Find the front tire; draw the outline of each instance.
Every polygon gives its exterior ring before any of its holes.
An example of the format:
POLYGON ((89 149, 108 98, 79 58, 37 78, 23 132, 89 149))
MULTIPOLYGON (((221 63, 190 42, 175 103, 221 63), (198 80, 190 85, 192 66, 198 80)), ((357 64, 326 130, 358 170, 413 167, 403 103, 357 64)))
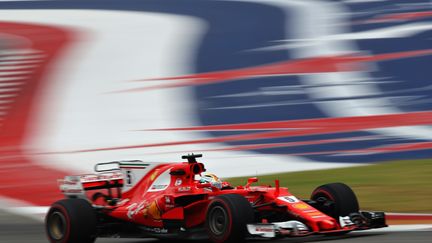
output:
POLYGON ((254 219, 254 212, 248 200, 241 195, 233 194, 227 194, 218 196, 210 202, 207 211, 205 224, 210 240, 215 243, 225 243, 244 242, 245 238, 247 235, 247 224, 253 223, 254 219))
POLYGON ((332 217, 338 220, 340 216, 348 216, 352 213, 356 213, 359 212, 359 206, 357 198, 355 194, 350 187, 345 184, 341 183, 333 183, 320 186, 313 191, 311 197, 312 200, 318 202, 318 209, 323 212, 332 217))
POLYGON ((48 238, 51 243, 93 243, 96 238, 96 232, 97 218, 96 213, 90 203, 82 199, 64 199, 54 203, 49 210, 45 220, 46 231, 48 238))

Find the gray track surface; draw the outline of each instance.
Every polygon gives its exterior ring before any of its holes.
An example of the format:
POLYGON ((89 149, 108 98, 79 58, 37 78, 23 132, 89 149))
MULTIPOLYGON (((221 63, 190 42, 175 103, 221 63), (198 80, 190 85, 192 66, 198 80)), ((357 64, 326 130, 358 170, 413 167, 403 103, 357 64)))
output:
MULTIPOLYGON (((254 242, 291 243, 306 242, 317 243, 321 242, 330 243, 364 243, 362 242, 372 243, 428 243, 432 242, 432 231, 402 232, 365 232, 353 232, 341 237, 334 237, 318 236, 303 238, 295 238, 271 241, 265 240, 256 241, 254 242)), ((47 243, 48 241, 45 236, 43 223, 24 217, 10 214, 0 210, 0 243, 47 243)), ((157 243, 157 240, 145 239, 104 239, 102 238, 97 240, 97 243, 137 243, 152 242, 157 243)))

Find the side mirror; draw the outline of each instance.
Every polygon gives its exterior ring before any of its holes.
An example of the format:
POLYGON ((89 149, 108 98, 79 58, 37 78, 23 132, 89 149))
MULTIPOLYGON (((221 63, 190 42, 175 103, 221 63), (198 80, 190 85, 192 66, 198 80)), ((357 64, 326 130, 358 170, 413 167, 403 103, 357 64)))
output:
POLYGON ((247 183, 245 187, 248 188, 249 188, 252 183, 254 183, 258 182, 258 178, 256 177, 250 177, 252 178, 248 178, 247 183))

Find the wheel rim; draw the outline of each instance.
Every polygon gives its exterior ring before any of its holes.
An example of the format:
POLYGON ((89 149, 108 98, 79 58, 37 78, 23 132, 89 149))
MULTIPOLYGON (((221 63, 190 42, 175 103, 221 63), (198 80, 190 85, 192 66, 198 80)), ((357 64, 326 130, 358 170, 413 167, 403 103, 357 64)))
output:
POLYGON ((330 207, 335 204, 334 200, 326 196, 322 195, 315 200, 317 201, 328 207, 330 207))
POLYGON ((229 222, 228 214, 224 208, 220 206, 214 206, 209 213, 209 223, 210 229, 212 233, 219 236, 224 234, 227 230, 229 222))
POLYGON ((333 216, 331 217, 336 217, 338 213, 337 211, 336 204, 333 198, 332 198, 328 195, 324 193, 319 193, 315 195, 314 200, 320 203, 321 206, 323 211, 328 215, 333 216))
POLYGON ((57 211, 52 213, 49 217, 48 224, 48 230, 51 237, 56 240, 60 240, 64 238, 66 231, 66 219, 64 215, 60 212, 57 211))

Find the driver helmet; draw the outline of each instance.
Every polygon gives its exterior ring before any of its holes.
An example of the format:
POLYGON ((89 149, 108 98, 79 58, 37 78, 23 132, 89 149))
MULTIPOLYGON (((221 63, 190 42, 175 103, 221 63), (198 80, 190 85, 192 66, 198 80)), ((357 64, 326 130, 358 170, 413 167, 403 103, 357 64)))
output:
POLYGON ((222 180, 221 182, 220 178, 213 174, 207 173, 202 176, 201 177, 199 181, 201 183, 209 183, 214 187, 221 189, 222 187, 222 180))

